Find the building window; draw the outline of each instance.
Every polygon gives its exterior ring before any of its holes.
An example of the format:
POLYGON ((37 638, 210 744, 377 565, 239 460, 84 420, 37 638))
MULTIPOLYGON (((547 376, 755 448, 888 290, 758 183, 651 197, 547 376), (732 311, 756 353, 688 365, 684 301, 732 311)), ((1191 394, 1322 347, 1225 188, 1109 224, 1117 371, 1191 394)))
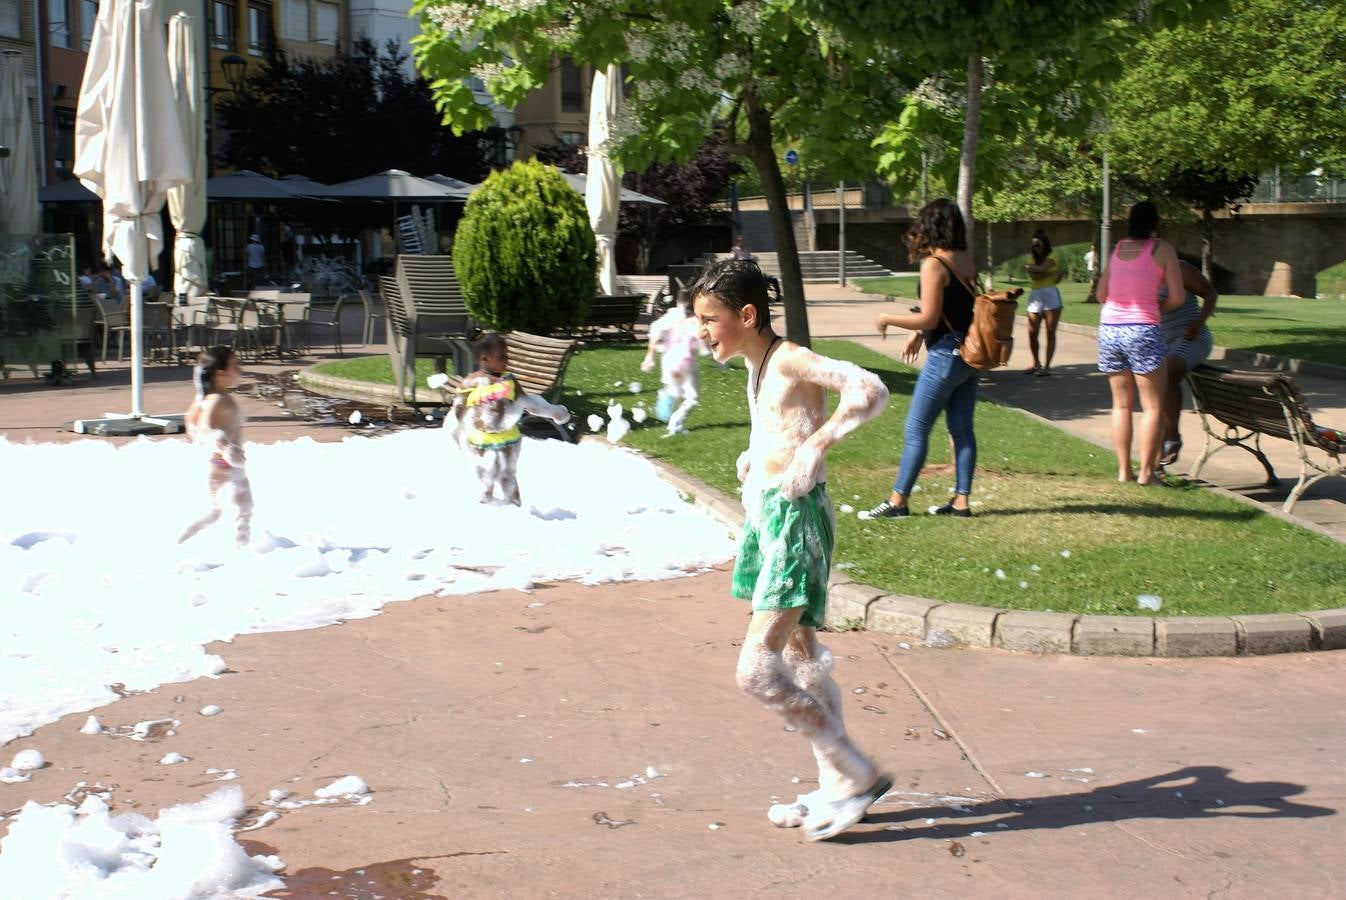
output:
POLYGON ((60 172, 70 172, 73 167, 75 152, 75 127, 76 111, 70 108, 58 107, 54 109, 55 129, 55 142, 53 150, 53 164, 55 169, 60 172))
POLYGON ((568 57, 561 61, 561 111, 566 112, 584 112, 584 95, 581 70, 568 57))
POLYGON ((272 14, 271 7, 266 5, 250 4, 248 8, 249 32, 249 39, 248 50, 251 55, 261 56, 269 53, 272 43, 272 14))
POLYGON ((215 0, 211 6, 211 20, 210 24, 211 38, 211 46, 222 50, 231 50, 235 48, 236 18, 236 7, 234 3, 221 0, 215 0))
POLYGON ((48 24, 50 45, 54 47, 70 48, 73 46, 70 16, 69 0, 48 0, 48 24))
POLYGON ((285 40, 300 41, 306 42, 310 40, 308 0, 282 0, 282 28, 281 35, 285 40))
POLYGON ((99 6, 98 0, 81 0, 81 49, 86 52, 90 49, 92 32, 96 23, 99 6))
POLYGON ((581 147, 585 145, 586 136, 584 132, 576 131, 564 131, 560 133, 561 143, 574 147, 581 147))
POLYGON ((314 41, 330 44, 334 46, 338 45, 340 9, 338 4, 320 1, 315 4, 315 27, 314 41))
POLYGON ((0 37, 13 38, 22 39, 21 26, 21 7, 20 0, 0 0, 0 37))

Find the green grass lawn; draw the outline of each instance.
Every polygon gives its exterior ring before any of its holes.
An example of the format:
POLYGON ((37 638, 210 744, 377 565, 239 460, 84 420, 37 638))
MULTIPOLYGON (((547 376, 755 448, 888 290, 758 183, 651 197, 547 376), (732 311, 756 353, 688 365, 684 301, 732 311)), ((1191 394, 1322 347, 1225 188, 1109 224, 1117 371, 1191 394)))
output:
MULTIPOLYGON (((1340 605, 1346 547, 1197 487, 1143 488, 1115 483, 1112 454, 1013 411, 983 402, 977 409, 979 461, 970 521, 916 514, 904 521, 862 522, 839 507, 867 508, 888 495, 902 443, 902 428, 915 373, 901 364, 848 342, 822 341, 818 351, 854 361, 880 374, 893 394, 888 410, 845 440, 829 454, 829 490, 839 509, 837 563, 855 579, 892 592, 1009 608, 1137 615, 1136 595, 1149 593, 1163 597, 1162 615, 1216 615, 1294 611, 1340 605)), ((688 420, 693 433, 670 440, 653 420, 632 429, 626 444, 683 469, 731 495, 738 491, 733 462, 747 444, 746 373, 739 363, 724 370, 703 359, 701 405, 688 420)), ((641 346, 588 349, 575 356, 566 375, 564 401, 581 423, 591 413, 603 414, 610 399, 653 409, 658 377, 640 373, 641 346), (637 380, 643 390, 633 395, 627 386, 637 380)), ((946 500, 953 481, 947 435, 941 424, 932 435, 930 458, 911 502, 915 511, 946 500)), ((319 371, 347 377, 373 373, 371 380, 391 382, 386 357, 322 364, 319 371)))
MULTIPOLYGON (((1235 295, 1220 296, 1215 314, 1209 323, 1216 345, 1338 365, 1346 364, 1346 301, 1235 295)), ((1082 302, 1088 295, 1088 284, 1063 282, 1060 286, 1064 303, 1062 321, 1097 327, 1101 305, 1082 302)), ((867 292, 914 298, 916 291, 916 279, 913 275, 857 280, 858 287, 867 292)), ((1004 287, 1003 278, 996 285, 1004 287)))

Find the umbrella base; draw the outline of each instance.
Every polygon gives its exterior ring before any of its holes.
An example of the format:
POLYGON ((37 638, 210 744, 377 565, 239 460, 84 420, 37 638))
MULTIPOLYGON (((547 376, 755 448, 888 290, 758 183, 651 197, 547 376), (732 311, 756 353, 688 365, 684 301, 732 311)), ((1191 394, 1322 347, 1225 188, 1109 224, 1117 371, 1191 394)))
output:
POLYGON ((66 430, 79 434, 115 437, 122 437, 146 435, 179 434, 185 431, 184 418, 182 414, 149 416, 135 416, 128 414, 106 413, 103 418, 76 420, 67 424, 66 430))

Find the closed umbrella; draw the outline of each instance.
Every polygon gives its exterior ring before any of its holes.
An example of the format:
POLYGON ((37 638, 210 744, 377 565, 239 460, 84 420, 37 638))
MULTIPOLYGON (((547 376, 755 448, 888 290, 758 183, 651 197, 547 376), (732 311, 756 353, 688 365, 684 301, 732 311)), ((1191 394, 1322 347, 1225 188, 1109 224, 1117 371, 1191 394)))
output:
POLYGON ((160 218, 168 189, 192 181, 192 166, 175 107, 164 40, 164 25, 158 0, 105 0, 100 4, 91 39, 77 110, 75 175, 102 199, 104 211, 103 249, 105 256, 119 259, 131 288, 132 398, 131 419, 143 420, 142 282, 156 263, 164 240, 160 218))
POLYGON ((603 293, 611 295, 617 292, 615 247, 620 207, 620 180, 608 147, 612 125, 618 114, 620 99, 620 78, 616 64, 610 64, 605 70, 595 71, 592 87, 587 151, 588 161, 585 195, 590 221, 595 235, 600 287, 603 293))
POLYGON ((39 224, 37 193, 36 162, 33 146, 33 130, 23 72, 22 58, 18 51, 6 50, 0 53, 0 144, 10 149, 10 156, 0 159, 0 232, 25 235, 37 232, 39 224))
POLYGON ((167 196, 170 218, 175 229, 173 292, 180 296, 195 297, 209 293, 204 242, 200 234, 206 220, 206 199, 205 184, 206 166, 203 94, 198 73, 200 68, 195 29, 191 17, 180 11, 170 19, 168 33, 168 59, 178 117, 192 171, 190 182, 170 189, 167 196))

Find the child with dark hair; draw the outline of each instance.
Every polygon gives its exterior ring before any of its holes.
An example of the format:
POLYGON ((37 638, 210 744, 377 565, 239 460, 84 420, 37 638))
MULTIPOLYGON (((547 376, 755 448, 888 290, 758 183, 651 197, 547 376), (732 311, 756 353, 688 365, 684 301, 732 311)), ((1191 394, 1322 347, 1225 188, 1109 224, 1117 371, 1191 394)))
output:
POLYGON ((729 259, 711 265, 691 288, 700 334, 718 363, 741 355, 747 362, 751 442, 737 463, 746 515, 733 576, 732 595, 752 602, 752 615, 737 665, 736 680, 741 689, 774 710, 811 742, 819 770, 819 790, 792 803, 773 806, 767 815, 777 827, 803 827, 808 840, 830 839, 856 823, 893 785, 855 745, 844 728, 840 691, 831 676, 832 657, 815 635, 824 622, 836 520, 825 487, 825 459, 828 448, 884 409, 889 394, 879 378, 851 363, 825 358, 775 335, 769 320, 767 280, 755 263, 729 259), (826 391, 840 395, 835 413, 827 416, 826 391))
POLYGON ((445 426, 454 428, 454 438, 472 458, 482 490, 481 503, 490 502, 498 485, 503 501, 516 506, 522 505, 517 480, 517 467, 522 437, 518 424, 524 413, 550 418, 559 425, 569 421, 570 413, 566 408, 525 393, 513 374, 507 371, 509 366, 508 344, 500 334, 487 333, 474 346, 478 369, 464 378, 458 388, 451 415, 445 418, 445 426))
POLYGON ((244 418, 235 401, 228 391, 237 386, 240 376, 239 360, 231 348, 219 345, 202 353, 194 371, 197 394, 185 416, 186 431, 191 441, 209 450, 207 485, 211 511, 187 527, 178 539, 181 544, 220 518, 221 512, 221 494, 226 487, 232 488, 232 497, 236 510, 236 546, 243 547, 250 542, 250 523, 253 506, 251 489, 244 467, 246 459, 243 449, 241 435, 244 418))

